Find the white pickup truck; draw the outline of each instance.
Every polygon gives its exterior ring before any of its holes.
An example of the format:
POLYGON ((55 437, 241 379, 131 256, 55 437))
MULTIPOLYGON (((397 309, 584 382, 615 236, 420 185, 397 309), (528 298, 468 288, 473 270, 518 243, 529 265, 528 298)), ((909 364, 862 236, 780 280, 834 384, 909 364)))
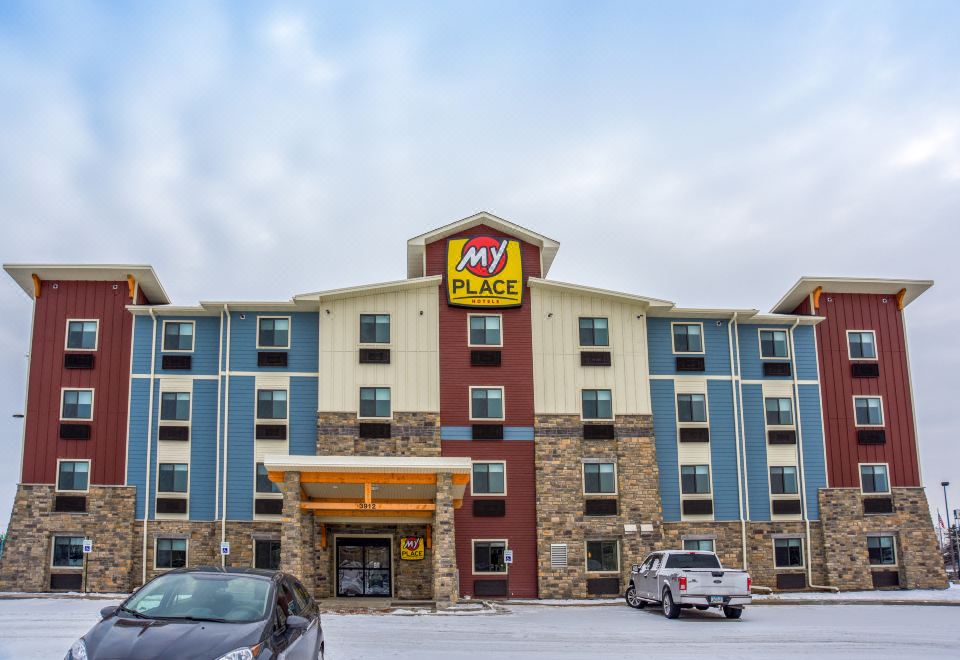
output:
POLYGON ((624 597, 628 605, 640 610, 648 604, 659 603, 666 617, 672 619, 677 618, 681 610, 694 607, 702 611, 712 607, 721 607, 726 618, 737 619, 742 615, 744 605, 750 605, 752 581, 748 573, 742 570, 724 569, 715 553, 698 551, 660 551, 649 554, 642 564, 632 566, 630 582, 624 597))

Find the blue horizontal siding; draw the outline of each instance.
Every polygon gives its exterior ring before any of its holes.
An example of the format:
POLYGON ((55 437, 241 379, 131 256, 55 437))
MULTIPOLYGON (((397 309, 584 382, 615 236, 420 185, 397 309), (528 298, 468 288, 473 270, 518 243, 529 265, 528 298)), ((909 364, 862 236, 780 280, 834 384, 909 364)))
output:
POLYGON ((166 317, 158 318, 156 330, 156 370, 158 374, 183 375, 216 375, 218 367, 219 334, 220 322, 219 317, 202 316, 192 317, 166 317), (192 353, 168 353, 172 355, 191 355, 191 368, 187 370, 162 370, 163 321, 191 321, 195 322, 194 349, 192 353))
POLYGON ((231 309, 231 324, 230 369, 234 371, 262 371, 266 373, 301 372, 318 372, 318 314, 307 312, 284 313, 246 312, 231 309), (259 317, 291 316, 291 343, 288 351, 288 364, 286 368, 268 367, 258 367, 257 362, 257 330, 259 317))
POLYGON ((217 382, 210 380, 195 380, 193 386, 191 429, 190 484, 190 501, 189 508, 190 520, 215 520, 215 501, 217 470, 216 457, 217 451, 216 440, 217 420, 217 382))
POLYGON ((710 431, 711 469, 714 499, 714 516, 716 521, 740 520, 737 482, 737 456, 734 425, 733 394, 730 381, 707 381, 710 431))
MULTIPOLYGON (((472 440, 472 426, 441 426, 441 440, 459 440, 468 441, 472 440)), ((529 426, 504 426, 504 440, 519 440, 530 441, 534 440, 534 428, 529 426)))
POLYGON ((252 507, 254 472, 253 464, 254 448, 254 398, 255 378, 251 376, 231 376, 230 381, 229 404, 229 427, 227 469, 227 519, 232 520, 251 520, 253 514, 252 507))
POLYGON ((769 490, 769 479, 767 461, 762 386, 758 384, 743 385, 745 446, 747 473, 747 486, 749 490, 749 503, 750 519, 762 521, 770 520, 769 490))
POLYGON ((804 465, 804 483, 808 517, 814 520, 819 519, 818 492, 820 488, 825 488, 827 484, 823 440, 823 430, 821 424, 821 407, 819 386, 814 385, 799 385, 799 407, 802 430, 802 442, 804 465))
POLYGON ((684 319, 647 317, 648 351, 650 366, 650 373, 654 375, 669 375, 676 374, 676 356, 673 352, 673 345, 671 323, 676 322, 702 323, 704 332, 705 375, 730 375, 730 350, 728 336, 728 323, 717 319, 693 318, 684 319))
POLYGON ((153 321, 152 317, 139 315, 134 317, 133 332, 133 347, 132 370, 132 374, 149 374, 150 370, 151 346, 151 341, 153 321))
POLYGON ((800 380, 818 380, 818 372, 815 343, 814 326, 798 326, 794 331, 794 345, 797 375, 800 380))
POLYGON ((149 401, 149 380, 141 378, 131 379, 130 390, 129 439, 127 454, 127 484, 136 488, 136 517, 142 520, 144 513, 144 499, 145 475, 147 460, 148 421, 149 401))
POLYGON ((291 377, 290 386, 289 453, 299 455, 316 455, 317 423, 318 379, 311 377, 291 377))
POLYGON ((652 380, 650 384, 656 452, 658 466, 660 492, 664 521, 680 521, 680 507, 679 476, 675 413, 675 389, 673 380, 652 380))

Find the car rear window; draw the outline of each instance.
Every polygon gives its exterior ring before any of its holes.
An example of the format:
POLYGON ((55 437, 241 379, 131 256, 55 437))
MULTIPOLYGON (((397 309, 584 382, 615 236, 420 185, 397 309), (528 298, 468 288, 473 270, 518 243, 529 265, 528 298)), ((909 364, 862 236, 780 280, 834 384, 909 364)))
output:
POLYGON ((721 568, 720 562, 716 556, 712 554, 694 553, 686 553, 682 554, 670 554, 666 563, 666 568, 693 569, 712 569, 721 568))

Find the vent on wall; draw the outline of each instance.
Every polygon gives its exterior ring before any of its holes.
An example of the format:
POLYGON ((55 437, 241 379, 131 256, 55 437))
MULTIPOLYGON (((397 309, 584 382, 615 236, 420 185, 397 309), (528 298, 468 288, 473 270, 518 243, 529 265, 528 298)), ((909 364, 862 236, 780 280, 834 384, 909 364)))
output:
POLYGON ((503 424, 474 424, 472 427, 472 440, 503 440, 503 424))
POLYGON ((359 351, 359 364, 390 364, 391 360, 390 349, 381 349, 361 348, 359 351))
POLYGON ((581 366, 611 366, 611 355, 610 351, 582 351, 580 354, 581 362, 581 366))
POLYGON ((64 368, 69 369, 93 369, 95 357, 93 353, 66 353, 64 356, 64 368))
POLYGON ((681 427, 679 430, 679 438, 680 442, 709 442, 709 428, 705 427, 681 427))
POLYGON ((888 570, 884 571, 876 571, 872 572, 872 583, 875 588, 890 587, 896 587, 900 585, 899 572, 894 570, 888 570))
POLYGON ((189 437, 190 427, 185 425, 179 425, 175 426, 171 425, 162 425, 159 427, 158 436, 159 440, 172 441, 188 441, 189 437))
POLYGON ((259 440, 285 440, 287 437, 287 426, 284 424, 257 424, 255 436, 259 440))
POLYGON ((782 590, 794 590, 806 588, 806 577, 804 572, 790 572, 788 573, 776 573, 776 581, 777 589, 782 590))
POLYGON ((280 498, 259 498, 255 500, 255 513, 261 515, 280 515, 282 512, 283 500, 280 498))
POLYGON ((390 423, 381 423, 361 422, 358 426, 358 437, 365 439, 386 439, 392 437, 392 428, 390 423))
POLYGON ((682 503, 682 511, 683 515, 711 515, 713 512, 712 499, 684 499, 682 503))
POLYGON ((71 573, 52 573, 50 576, 50 588, 53 590, 60 590, 79 591, 82 587, 82 572, 78 572, 71 573))
POLYGON ((620 577, 605 577, 603 578, 591 578, 587 580, 587 595, 607 595, 620 593, 620 577))
POLYGON ((71 423, 60 423, 59 436, 61 439, 82 440, 88 440, 91 436, 91 428, 89 424, 71 423))
POLYGON ((78 495, 56 495, 54 501, 54 512, 83 513, 87 512, 87 500, 86 496, 78 495))
POLYGON ((583 438, 586 440, 606 440, 615 438, 615 430, 613 424, 583 424, 583 438))
POLYGON ((885 429, 859 429, 857 433, 858 435, 858 443, 862 445, 877 445, 885 443, 885 429))
POLYGON ((776 499, 772 501, 772 513, 775 515, 792 515, 801 513, 801 501, 799 498, 795 499, 776 499))
POLYGON ((763 365, 763 370, 764 376, 791 376, 791 366, 789 362, 765 362, 763 365))
POLYGON ((676 371, 681 372, 701 372, 705 371, 705 357, 676 357, 676 371))
POLYGON ((471 350, 471 366, 500 366, 502 358, 500 350, 471 350))
POLYGON ((284 351, 260 351, 257 358, 259 367, 284 367, 288 366, 288 353, 284 351))
POLYGON ((156 501, 156 513, 161 514, 186 514, 188 502, 186 498, 158 498, 156 501))
POLYGON ((796 444, 796 430, 768 430, 768 440, 769 444, 779 445, 782 444, 796 444))
POLYGON ((550 564, 552 568, 563 568, 568 566, 568 548, 567 544, 550 544, 550 564))
POLYGON ((501 517, 505 516, 505 500, 499 499, 473 499, 473 515, 476 517, 501 517))
POLYGON ((875 362, 854 362, 851 366, 852 378, 879 378, 879 364, 875 362))
POLYGON ((889 514, 894 513, 894 509, 893 502, 891 497, 864 497, 863 502, 863 508, 864 514, 889 514))
POLYGON ((162 357, 161 368, 165 370, 190 370, 192 366, 192 356, 188 355, 163 355, 162 357))
POLYGON ((618 512, 618 503, 617 499, 607 498, 602 499, 589 499, 585 500, 585 505, 584 514, 590 516, 615 516, 618 512))
POLYGON ((474 580, 474 595, 478 596, 499 597, 508 596, 508 584, 507 580, 474 580))

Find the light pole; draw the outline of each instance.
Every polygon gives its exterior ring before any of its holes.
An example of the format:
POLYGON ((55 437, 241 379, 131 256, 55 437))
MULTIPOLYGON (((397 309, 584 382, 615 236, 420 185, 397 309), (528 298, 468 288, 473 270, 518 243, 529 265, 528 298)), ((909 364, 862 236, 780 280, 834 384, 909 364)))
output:
POLYGON ((948 530, 948 538, 950 546, 950 555, 954 568, 954 572, 955 578, 960 579, 960 571, 958 571, 957 558, 955 552, 955 541, 953 536, 950 509, 948 503, 947 492, 947 488, 951 483, 947 481, 942 481, 941 485, 944 491, 945 507, 945 512, 947 516, 948 530))

